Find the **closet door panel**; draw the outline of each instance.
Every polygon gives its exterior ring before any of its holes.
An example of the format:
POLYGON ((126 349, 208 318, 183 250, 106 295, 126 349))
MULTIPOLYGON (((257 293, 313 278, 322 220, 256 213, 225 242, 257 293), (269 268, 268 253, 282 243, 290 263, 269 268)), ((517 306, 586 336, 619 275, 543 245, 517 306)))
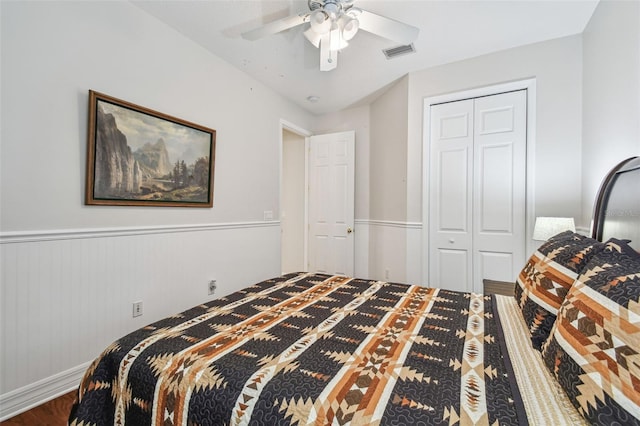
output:
POLYGON ((435 254, 437 267, 434 269, 435 273, 434 278, 435 282, 441 283, 437 287, 451 290, 462 291, 472 291, 467 285, 470 281, 470 268, 461 267, 471 262, 471 250, 463 249, 458 250, 445 248, 439 248, 435 254))
POLYGON ((429 223, 430 237, 430 267, 429 286, 464 291, 471 291, 472 261, 472 198, 473 184, 472 180, 473 146, 473 100, 469 100, 432 106, 431 112, 430 181, 429 209, 430 217, 429 223))
POLYGON ((475 99, 474 160, 473 245, 474 282, 473 286, 476 291, 481 291, 483 287, 483 279, 506 281, 514 281, 517 270, 524 262, 525 248, 526 140, 526 91, 522 90, 475 99))
POLYGON ((513 180, 509 177, 513 175, 513 146, 509 143, 503 144, 488 144, 478 147, 478 165, 476 186, 477 190, 475 196, 477 200, 477 209, 474 213, 478 215, 477 220, 477 232, 483 234, 509 234, 513 232, 513 180))
POLYGON ((439 153, 439 162, 438 185, 437 190, 440 195, 437 207, 438 211, 437 232, 448 232, 467 233, 470 222, 469 219, 471 213, 469 210, 468 196, 470 189, 467 184, 469 180, 469 173, 467 168, 471 155, 467 146, 462 148, 443 151, 439 153))

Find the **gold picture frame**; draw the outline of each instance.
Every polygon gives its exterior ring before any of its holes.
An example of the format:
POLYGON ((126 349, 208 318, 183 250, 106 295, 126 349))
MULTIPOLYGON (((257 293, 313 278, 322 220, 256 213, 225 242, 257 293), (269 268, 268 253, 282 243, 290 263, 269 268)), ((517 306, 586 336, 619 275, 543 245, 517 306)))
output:
POLYGON ((196 124, 90 90, 89 95, 89 116, 85 204, 90 205, 196 207, 213 207, 216 130, 196 124))

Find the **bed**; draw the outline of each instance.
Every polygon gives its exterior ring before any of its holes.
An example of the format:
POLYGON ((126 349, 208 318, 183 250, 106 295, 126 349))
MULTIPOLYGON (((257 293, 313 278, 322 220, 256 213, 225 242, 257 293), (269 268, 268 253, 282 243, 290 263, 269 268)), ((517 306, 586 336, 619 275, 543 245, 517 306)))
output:
POLYGON ((596 204, 592 238, 567 231, 551 238, 532 254, 517 278, 514 297, 465 293, 412 285, 310 273, 295 273, 264 281, 141 328, 114 342, 94 361, 85 374, 69 419, 69 425, 411 425, 485 425, 640 424, 640 256, 625 238, 640 229, 640 158, 631 158, 619 164, 602 183, 596 204))

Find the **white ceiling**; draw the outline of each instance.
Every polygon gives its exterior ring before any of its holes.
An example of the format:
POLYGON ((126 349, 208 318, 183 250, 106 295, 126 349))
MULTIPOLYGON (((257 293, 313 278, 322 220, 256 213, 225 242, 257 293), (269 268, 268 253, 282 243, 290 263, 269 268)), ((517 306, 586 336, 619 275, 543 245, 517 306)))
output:
POLYGON ((447 0, 354 0, 357 7, 419 27, 421 32, 414 44, 417 52, 387 60, 381 50, 396 46, 395 42, 361 31, 339 55, 337 69, 327 72, 319 71, 319 51, 307 41, 302 33, 307 24, 255 41, 246 41, 239 34, 270 21, 309 10, 306 0, 157 0, 153 1, 132 1, 139 7, 201 45, 219 57, 255 78, 312 113, 319 114, 336 111, 368 101, 390 84, 409 72, 518 46, 580 33, 584 30, 599 0, 477 0, 469 1, 447 0), (312 94, 321 99, 314 104, 305 99, 312 94))

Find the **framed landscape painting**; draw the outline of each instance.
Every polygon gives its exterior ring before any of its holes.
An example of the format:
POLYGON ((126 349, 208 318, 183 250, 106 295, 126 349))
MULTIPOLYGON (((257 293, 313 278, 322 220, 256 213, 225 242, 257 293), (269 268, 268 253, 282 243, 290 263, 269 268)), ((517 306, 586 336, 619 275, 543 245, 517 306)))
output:
POLYGON ((217 131, 89 90, 89 113, 86 192, 86 205, 212 207, 215 158, 215 145, 217 131))

